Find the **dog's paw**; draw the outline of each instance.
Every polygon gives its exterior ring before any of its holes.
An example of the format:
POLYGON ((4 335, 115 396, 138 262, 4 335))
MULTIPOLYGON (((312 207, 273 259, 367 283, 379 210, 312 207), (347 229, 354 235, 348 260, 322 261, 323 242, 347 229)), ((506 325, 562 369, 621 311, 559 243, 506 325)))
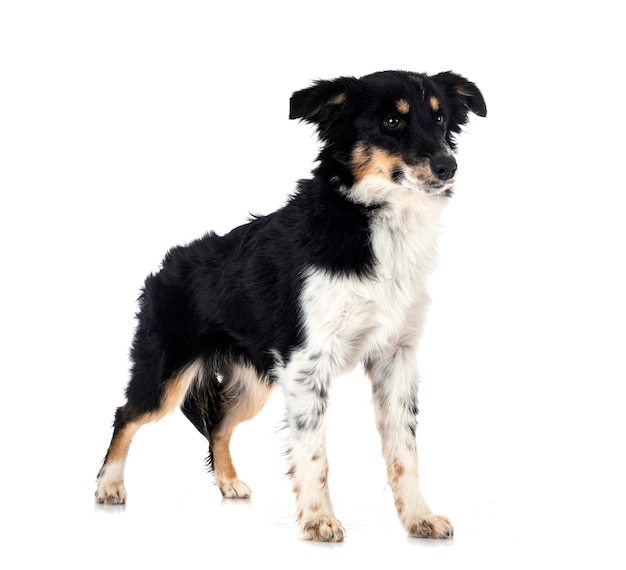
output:
POLYGON ((122 481, 113 481, 107 482, 103 480, 99 480, 97 489, 95 494, 96 500, 99 504, 105 504, 122 505, 126 503, 127 494, 124 485, 122 481))
POLYGON ((341 523, 333 517, 326 516, 301 522, 301 535, 303 539, 324 542, 340 542, 344 540, 346 533, 341 523))
POLYGON ((217 484, 224 498, 233 499, 231 498, 240 499, 248 499, 251 495, 252 491, 247 485, 238 479, 231 479, 233 480, 219 481, 217 484))
POLYGON ((407 526, 409 535, 413 537, 425 538, 448 539, 452 538, 454 534, 454 530, 450 521, 447 517, 439 515, 429 515, 424 518, 413 523, 407 526))

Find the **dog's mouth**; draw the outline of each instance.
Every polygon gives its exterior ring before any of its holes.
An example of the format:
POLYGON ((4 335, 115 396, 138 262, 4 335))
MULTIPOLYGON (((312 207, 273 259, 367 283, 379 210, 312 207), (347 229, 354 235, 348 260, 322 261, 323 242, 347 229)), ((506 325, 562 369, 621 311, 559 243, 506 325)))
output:
POLYGON ((405 165, 394 173, 394 180, 401 186, 412 191, 420 191, 427 194, 434 195, 452 195, 456 176, 456 170, 449 175, 437 175, 433 170, 430 161, 425 160, 415 165, 405 165))

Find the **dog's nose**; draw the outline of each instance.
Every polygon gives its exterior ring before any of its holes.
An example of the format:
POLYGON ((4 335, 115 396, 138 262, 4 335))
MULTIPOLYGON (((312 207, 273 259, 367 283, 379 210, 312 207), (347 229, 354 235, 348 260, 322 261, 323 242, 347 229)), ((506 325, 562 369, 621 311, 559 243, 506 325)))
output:
POLYGON ((455 158, 451 155, 435 155, 431 160, 431 170, 439 179, 445 181, 453 178, 457 169, 457 164, 455 158))

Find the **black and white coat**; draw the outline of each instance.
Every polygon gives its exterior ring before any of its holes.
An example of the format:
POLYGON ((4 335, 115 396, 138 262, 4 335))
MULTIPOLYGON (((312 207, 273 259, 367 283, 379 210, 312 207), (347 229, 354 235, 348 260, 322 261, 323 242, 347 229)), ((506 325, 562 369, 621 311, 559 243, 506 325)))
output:
POLYGON ((447 538, 454 532, 448 518, 432 514, 419 489, 415 440, 418 378, 416 351, 429 301, 427 279, 435 263, 437 235, 442 211, 451 195, 455 178, 454 139, 471 111, 486 116, 485 103, 477 86, 451 71, 433 76, 404 72, 381 72, 370 76, 322 81, 292 95, 290 115, 317 125, 323 145, 312 179, 301 181, 296 192, 281 210, 255 219, 223 236, 210 234, 186 246, 170 250, 160 271, 146 279, 132 352, 133 371, 126 391, 127 401, 116 413, 113 437, 98 479, 97 501, 121 504, 127 499, 122 476, 130 442, 137 428, 179 406, 209 442, 215 480, 225 497, 249 497, 250 489, 238 478, 228 448, 235 425, 257 414, 276 384, 284 391, 289 442, 289 471, 296 495, 298 520, 302 537, 335 542, 344 538, 344 529, 334 515, 328 490, 325 417, 331 380, 362 362, 371 381, 377 423, 395 503, 401 522, 411 536, 447 538))

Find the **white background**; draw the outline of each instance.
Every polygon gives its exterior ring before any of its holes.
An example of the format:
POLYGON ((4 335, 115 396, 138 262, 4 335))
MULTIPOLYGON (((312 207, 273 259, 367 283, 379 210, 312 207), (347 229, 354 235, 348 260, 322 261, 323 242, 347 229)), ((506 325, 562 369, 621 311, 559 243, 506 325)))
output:
POLYGON ((135 2, 32 2, 4 1, 0 8, 0 184, 2 437, 0 564, 6 568, 33 568, 59 564, 71 568, 245 567, 261 563, 273 568, 316 567, 486 568, 625 567, 624 411, 626 292, 623 163, 624 110, 623 19, 618 2, 366 2, 135 2), (431 72, 453 69, 477 83, 487 100, 488 118, 474 117, 460 141, 458 186, 442 227, 440 266, 432 282, 433 305, 420 355, 422 373, 419 441, 422 487, 432 508, 451 517, 457 534, 452 542, 408 539, 396 519, 374 428, 367 382, 358 371, 335 382, 329 421, 331 493, 349 537, 342 545, 319 545, 297 540, 290 484, 284 474, 281 396, 277 392, 263 412, 236 432, 233 448, 240 475, 255 490, 251 502, 224 502, 203 467, 206 443, 180 413, 141 430, 133 444, 127 470, 128 506, 97 509, 93 500, 96 473, 109 441, 114 408, 123 403, 136 299, 146 274, 157 269, 165 250, 213 229, 221 233, 244 222, 249 212, 265 214, 282 205, 298 179, 309 175, 317 147, 310 127, 287 120, 289 96, 315 79, 362 74, 389 68, 431 72))

